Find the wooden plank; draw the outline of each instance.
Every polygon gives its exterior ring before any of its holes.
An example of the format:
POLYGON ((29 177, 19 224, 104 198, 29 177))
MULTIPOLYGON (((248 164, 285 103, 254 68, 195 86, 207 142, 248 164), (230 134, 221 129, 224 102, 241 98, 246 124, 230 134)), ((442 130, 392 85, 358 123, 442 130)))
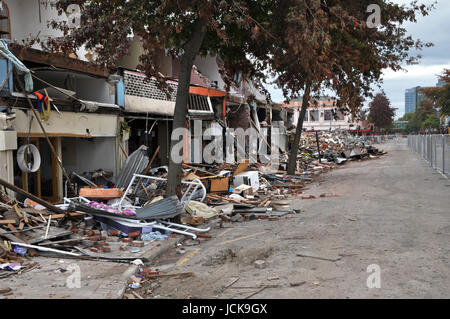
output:
POLYGON ((9 219, 5 220, 0 220, 0 225, 5 225, 12 224, 16 223, 16 220, 12 219, 14 220, 10 220, 9 219))
POLYGON ((52 221, 54 219, 59 219, 63 218, 67 215, 68 215, 72 217, 80 216, 85 215, 85 213, 73 212, 72 213, 60 214, 56 214, 45 216, 43 216, 45 220, 47 220, 51 217, 52 221))
POLYGON ((192 272, 186 272, 188 273, 184 273, 166 274, 156 274, 145 276, 145 278, 151 279, 155 278, 170 277, 187 277, 194 276, 194 273, 192 272))
POLYGON ((2 185, 24 196, 25 196, 38 203, 52 211, 61 214, 65 214, 67 213, 63 210, 47 202, 32 194, 27 192, 20 188, 14 185, 13 185, 2 179, 0 179, 0 185, 2 185))
MULTIPOLYGON (((11 234, 7 234, 7 231, 0 228, 0 235, 1 235, 6 238, 10 240, 11 241, 15 241, 21 243, 28 243, 27 241, 20 236, 15 236, 11 234)), ((15 231, 16 229, 13 225, 9 224, 8 226, 11 230, 15 231)))
POLYGON ((233 176, 235 176, 242 172, 243 172, 248 168, 249 164, 249 159, 245 159, 243 162, 239 163, 238 167, 236 169, 233 173, 233 176))
POLYGON ((24 243, 25 242, 21 239, 15 236, 16 235, 8 234, 4 229, 0 228, 0 235, 6 238, 11 241, 24 243))
POLYGON ((44 238, 45 234, 45 232, 39 232, 42 233, 42 236, 37 235, 37 236, 29 241, 30 244, 35 244, 49 240, 61 237, 69 236, 73 234, 71 231, 64 230, 60 231, 57 230, 59 229, 54 230, 55 228, 56 227, 51 227, 51 231, 47 238, 44 238))
POLYGON ((11 46, 10 50, 16 57, 23 61, 28 61, 57 67, 70 70, 77 71, 106 78, 109 76, 109 72, 107 69, 92 63, 87 62, 77 59, 72 58, 58 54, 54 54, 40 51, 40 50, 25 47, 21 45, 16 44, 16 45, 11 46))
POLYGON ((340 260, 341 258, 340 256, 330 255, 325 255, 318 253, 307 251, 302 251, 302 252, 295 254, 298 256, 324 260, 328 261, 332 261, 334 262, 340 260))

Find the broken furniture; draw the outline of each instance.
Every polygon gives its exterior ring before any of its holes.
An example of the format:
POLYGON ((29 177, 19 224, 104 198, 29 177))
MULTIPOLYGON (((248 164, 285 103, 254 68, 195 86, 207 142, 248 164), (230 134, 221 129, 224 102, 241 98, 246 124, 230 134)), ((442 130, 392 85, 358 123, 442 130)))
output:
POLYGON ((189 231, 202 233, 210 230, 210 228, 201 229, 162 220, 175 217, 184 212, 184 209, 176 196, 172 196, 152 203, 147 206, 135 209, 136 215, 132 216, 111 213, 107 211, 91 207, 88 200, 82 197, 74 198, 65 198, 65 203, 72 209, 84 212, 94 216, 100 221, 120 230, 126 229, 122 227, 131 227, 131 229, 127 228, 126 232, 136 230, 133 228, 155 228, 190 236, 195 239, 197 236, 189 231))

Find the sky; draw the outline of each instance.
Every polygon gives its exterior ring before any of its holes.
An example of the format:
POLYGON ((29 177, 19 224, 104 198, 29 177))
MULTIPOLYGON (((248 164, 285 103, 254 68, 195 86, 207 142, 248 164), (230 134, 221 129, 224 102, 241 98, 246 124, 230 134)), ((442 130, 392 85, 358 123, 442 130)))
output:
MULTIPOLYGON (((392 107, 397 108, 396 114, 396 118, 400 117, 404 114, 405 108, 405 90, 417 86, 435 86, 438 80, 437 75, 442 73, 444 68, 450 68, 450 0, 438 0, 435 8, 425 17, 419 16, 416 23, 405 23, 403 26, 414 39, 419 39, 425 42, 431 42, 435 45, 429 48, 425 48, 419 52, 423 57, 418 64, 410 66, 403 65, 407 72, 400 71, 396 72, 389 70, 385 70, 381 86, 391 103, 392 107)), ((272 99, 276 102, 282 102, 284 99, 281 90, 272 85, 268 85, 268 89, 272 96, 272 99)), ((392 2, 403 4, 409 4, 410 0, 393 0, 392 2)), ((435 0, 419 0, 419 3, 430 4, 435 0)), ((381 90, 374 84, 374 94, 378 93, 381 90)), ((366 108, 370 101, 366 101, 365 106, 366 108)), ((417 52, 412 51, 413 56, 417 54, 417 52)))

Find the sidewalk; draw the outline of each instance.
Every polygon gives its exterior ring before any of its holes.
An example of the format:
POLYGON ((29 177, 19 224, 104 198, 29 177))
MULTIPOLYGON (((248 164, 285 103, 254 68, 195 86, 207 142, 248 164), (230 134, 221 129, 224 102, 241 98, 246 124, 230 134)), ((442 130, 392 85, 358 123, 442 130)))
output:
MULTIPOLYGON (((76 299, 80 298, 85 299, 121 299, 127 285, 127 279, 137 271, 137 266, 129 263, 119 263, 107 261, 88 261, 77 259, 69 259, 38 256, 31 261, 39 263, 39 267, 28 272, 0 279, 0 288, 10 287, 11 293, 3 298, 12 299, 76 299), (67 283, 72 283, 73 269, 79 268, 80 272, 80 288, 69 288, 67 283)), ((175 238, 169 238, 163 241, 154 242, 142 249, 141 253, 136 254, 136 259, 145 257, 150 261, 157 257, 168 249, 176 245, 182 239, 182 235, 175 238)))
MULTIPOLYGON (((227 228, 211 231, 212 239, 199 246, 188 247, 186 261, 178 260, 174 252, 165 254, 154 267, 167 266, 174 272, 195 272, 195 277, 183 279, 164 279, 150 297, 183 298, 245 298, 253 293, 252 298, 450 298, 450 269, 449 262, 450 240, 450 181, 435 171, 417 154, 408 148, 404 140, 398 140, 379 145, 389 153, 376 160, 350 163, 343 167, 324 174, 320 181, 310 185, 305 195, 315 195, 316 199, 300 199, 300 195, 291 204, 291 208, 301 209, 300 214, 286 216, 277 221, 266 220, 243 222, 238 225, 223 224, 227 228), (379 265, 381 272, 381 288, 367 288, 368 265, 379 265), (326 260, 297 256, 304 250, 323 256, 337 256, 338 260, 326 260), (260 269, 254 265, 255 260, 262 260, 266 263, 260 269), (336 195, 328 197, 318 197, 324 193, 336 195)), ((146 286, 139 293, 144 294, 146 286)))

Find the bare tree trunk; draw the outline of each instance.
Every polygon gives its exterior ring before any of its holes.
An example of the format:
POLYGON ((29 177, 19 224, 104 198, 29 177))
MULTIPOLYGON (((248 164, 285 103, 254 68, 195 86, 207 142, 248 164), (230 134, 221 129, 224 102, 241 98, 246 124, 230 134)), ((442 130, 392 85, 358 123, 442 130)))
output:
MULTIPOLYGON (((204 20, 199 20, 196 25, 190 40, 185 45, 183 55, 181 59, 178 85, 172 130, 185 127, 187 114, 189 92, 191 73, 194 60, 198 53, 206 33, 206 24, 204 20)), ((172 157, 169 153, 169 169, 167 186, 166 191, 167 196, 176 195, 180 196, 181 192, 181 183, 182 163, 177 163, 172 160, 172 157)), ((180 141, 171 139, 170 152, 171 152, 173 145, 180 141)))
POLYGON ((287 174, 291 175, 295 175, 297 159, 297 157, 303 124, 304 118, 309 104, 311 83, 312 82, 308 81, 305 86, 305 91, 303 96, 301 112, 300 113, 297 124, 295 136, 290 155, 287 170, 287 174))

